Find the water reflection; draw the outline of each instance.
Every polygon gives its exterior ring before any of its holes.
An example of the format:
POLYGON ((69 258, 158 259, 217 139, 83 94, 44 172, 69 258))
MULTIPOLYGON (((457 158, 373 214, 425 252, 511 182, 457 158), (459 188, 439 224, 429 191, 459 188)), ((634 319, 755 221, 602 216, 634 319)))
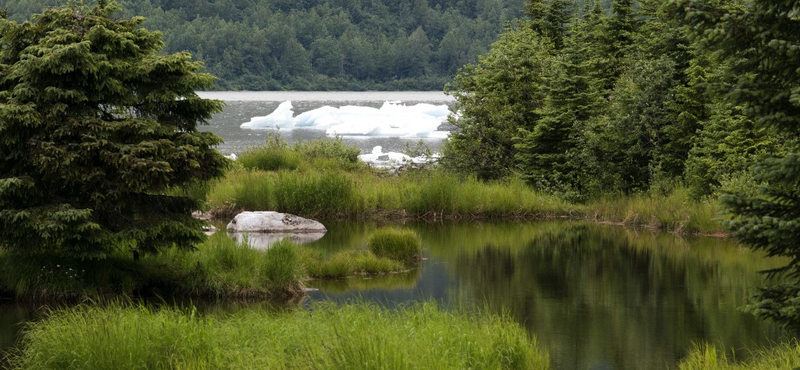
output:
MULTIPOLYGON (((306 284, 317 289, 304 300, 367 300, 390 306, 408 302, 434 299, 450 306, 484 309, 509 315, 539 339, 550 351, 554 369, 671 369, 698 342, 708 342, 735 352, 737 359, 745 359, 748 349, 769 345, 780 339, 781 331, 740 311, 752 289, 763 282, 757 271, 776 266, 780 261, 767 260, 726 240, 710 238, 683 238, 669 234, 643 232, 587 223, 540 222, 535 223, 455 224, 421 224, 405 225, 419 232, 423 242, 425 260, 421 268, 408 273, 330 281, 312 280, 306 284)), ((378 225, 370 223, 325 223, 329 232, 319 240, 302 246, 332 253, 342 250, 365 247, 369 235, 378 225)), ((18 322, 34 317, 30 310, 0 306, 0 334, 5 348, 17 338, 18 322)), ((198 309, 207 314, 224 314, 240 310, 263 309, 264 303, 203 303, 198 309)), ((297 302, 290 305, 278 305, 279 309, 298 309, 297 302)))
MULTIPOLYGON (((582 223, 547 223, 526 224, 413 225, 422 236, 427 258, 414 285, 397 288, 356 287, 344 293, 339 285, 331 289, 324 283, 319 284, 320 291, 310 294, 312 298, 342 301, 356 297, 391 305, 413 300, 435 299, 449 305, 465 307, 485 307, 496 313, 508 313, 549 348, 555 369, 669 369, 698 342, 706 341, 736 351, 736 358, 742 358, 743 349, 769 344, 780 337, 781 331, 739 310, 754 287, 762 283, 758 270, 771 267, 773 263, 727 241, 713 238, 683 238, 668 234, 643 233, 614 227, 582 223)), ((361 233, 352 229, 346 233, 356 242, 370 227, 360 224, 361 233)), ((336 247, 324 238, 310 245, 319 248, 336 247)))

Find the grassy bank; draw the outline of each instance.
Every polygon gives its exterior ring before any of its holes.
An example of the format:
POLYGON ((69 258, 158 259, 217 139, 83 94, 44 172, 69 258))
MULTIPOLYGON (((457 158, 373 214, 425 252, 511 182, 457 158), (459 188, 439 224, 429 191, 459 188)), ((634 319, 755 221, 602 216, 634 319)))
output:
POLYGON ((293 244, 287 240, 277 243, 265 251, 238 244, 224 233, 217 233, 204 243, 200 244, 195 251, 173 248, 155 256, 146 256, 136 262, 126 255, 111 256, 102 260, 84 260, 54 256, 16 256, 0 250, 0 292, 17 298, 38 299, 74 299, 120 295, 151 296, 183 296, 209 298, 288 298, 300 296, 303 290, 302 282, 309 278, 340 278, 355 275, 384 274, 405 271, 414 268, 402 260, 378 256, 367 250, 350 250, 327 253, 293 244))
POLYGON ((578 204, 569 202, 556 195, 535 191, 518 179, 486 182, 472 177, 460 176, 435 169, 413 170, 401 173, 373 170, 357 160, 358 149, 346 145, 339 140, 321 140, 289 146, 278 136, 270 136, 265 146, 248 150, 239 158, 239 167, 229 172, 225 178, 210 185, 207 194, 208 205, 221 217, 226 218, 242 210, 275 210, 313 218, 342 219, 424 219, 428 220, 459 219, 532 219, 561 218, 582 219, 646 227, 680 233, 720 234, 725 232, 716 220, 718 209, 716 201, 692 201, 686 188, 678 187, 670 191, 605 197, 578 204))
POLYGON ((795 341, 787 343, 783 343, 773 348, 755 351, 749 360, 742 362, 737 362, 729 358, 714 348, 706 345, 700 346, 688 355, 679 365, 679 370, 756 370, 795 369, 800 367, 800 345, 795 341))
POLYGON ((487 182, 435 171, 409 173, 398 176, 381 177, 369 171, 350 172, 325 170, 303 171, 268 171, 240 169, 231 172, 221 181, 212 185, 208 194, 208 204, 221 217, 230 217, 240 210, 275 210, 313 218, 318 217, 330 219, 424 219, 428 220, 533 219, 563 218, 582 219, 648 227, 672 232, 689 233, 718 234, 724 231, 716 220, 718 209, 716 202, 701 202, 690 200, 687 190, 678 188, 669 194, 643 194, 594 200, 584 204, 569 203, 555 196, 534 191, 518 180, 487 182))
POLYGON ((353 304, 340 307, 332 304, 316 304, 309 310, 296 310, 277 314, 248 309, 234 314, 202 317, 194 313, 168 309, 155 310, 143 307, 81 307, 54 312, 47 320, 30 324, 22 343, 21 351, 11 358, 11 369, 346 369, 548 369, 548 355, 516 324, 505 319, 487 315, 469 315, 444 311, 431 302, 390 311, 368 304, 353 304))
POLYGON ((20 256, 0 251, 0 290, 18 298, 41 299, 61 298, 66 299, 120 295, 141 295, 248 298, 289 297, 299 295, 302 291, 303 268, 296 247, 290 243, 281 243, 265 252, 238 245, 223 233, 214 236, 198 246, 196 251, 172 248, 156 256, 146 256, 136 261, 125 255, 114 255, 101 260, 84 260, 53 255, 39 256, 20 256))

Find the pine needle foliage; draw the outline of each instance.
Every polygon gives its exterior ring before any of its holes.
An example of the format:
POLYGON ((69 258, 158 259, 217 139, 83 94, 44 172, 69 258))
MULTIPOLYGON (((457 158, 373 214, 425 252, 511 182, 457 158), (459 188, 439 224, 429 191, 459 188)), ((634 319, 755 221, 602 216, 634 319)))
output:
MULTIPOLYGON (((680 0, 673 3, 673 12, 687 20, 695 32, 695 36, 701 44, 719 52, 726 58, 740 61, 730 68, 737 78, 731 85, 721 87, 727 101, 744 107, 744 113, 754 121, 757 127, 774 129, 788 137, 796 137, 800 128, 800 63, 798 51, 800 47, 800 21, 797 1, 759 0, 747 3, 746 7, 733 5, 721 6, 712 2, 693 0, 680 0)), ((768 271, 770 276, 784 278, 782 284, 760 289, 751 308, 759 316, 772 319, 795 332, 800 332, 800 158, 794 145, 793 152, 778 158, 764 160, 757 168, 757 180, 765 183, 758 195, 731 194, 723 198, 731 217, 726 224, 740 241, 755 249, 763 250, 770 256, 789 257, 789 263, 781 268, 768 271)))
POLYGON ((194 90, 211 87, 213 76, 199 72, 202 66, 185 53, 162 55, 162 34, 141 28, 143 18, 124 19, 118 16, 119 8, 113 1, 99 0, 92 7, 75 1, 64 7, 47 9, 22 24, 0 16, 0 248, 26 254, 60 254, 84 258, 103 258, 115 250, 137 253, 152 253, 175 244, 188 247, 204 239, 200 223, 191 217, 191 212, 199 207, 198 200, 187 197, 165 195, 169 188, 221 176, 227 161, 212 147, 222 140, 212 133, 197 132, 197 127, 221 109, 222 102, 198 98, 194 90))

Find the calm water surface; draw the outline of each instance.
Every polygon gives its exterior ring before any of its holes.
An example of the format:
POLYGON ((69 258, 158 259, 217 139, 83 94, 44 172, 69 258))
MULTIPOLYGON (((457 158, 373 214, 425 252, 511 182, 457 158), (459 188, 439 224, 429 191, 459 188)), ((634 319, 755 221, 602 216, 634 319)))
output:
MULTIPOLYGON (((442 104, 453 104, 453 98, 440 92, 289 92, 199 92, 200 97, 221 100, 227 104, 224 110, 212 118, 210 125, 200 127, 200 131, 212 131, 222 137, 225 142, 217 148, 225 155, 232 153, 238 154, 248 147, 263 145, 270 130, 246 130, 239 127, 242 123, 247 122, 253 117, 270 115, 282 101, 292 100, 295 115, 324 106, 338 107, 347 105, 366 106, 378 108, 386 101, 399 101, 408 106, 419 103, 442 104)), ((384 152, 393 151, 403 151, 407 145, 416 145, 418 140, 394 138, 372 138, 343 138, 347 143, 356 145, 365 153, 371 152, 372 148, 378 145, 383 146, 384 152)), ((325 137, 324 132, 319 130, 297 129, 280 133, 291 143, 306 140, 325 137)), ((441 140, 435 139, 426 139, 423 143, 434 149, 439 147, 441 140)))
MULTIPOLYGON (((303 305, 315 300, 347 301, 357 299, 371 301, 391 307, 413 301, 436 300, 449 307, 485 308, 495 313, 507 313, 549 349, 555 370, 629 369, 670 369, 696 344, 709 341, 743 359, 748 349, 769 345, 781 339, 781 331, 739 310, 754 287, 762 283, 757 271, 772 266, 771 262, 726 240, 711 238, 683 238, 674 235, 629 230, 618 227, 584 223, 558 222, 532 222, 528 223, 484 223, 408 224, 422 237, 425 259, 420 269, 404 274, 330 281, 312 280, 306 284, 320 290, 309 293, 303 305)), ((368 236, 377 225, 358 223, 327 223, 329 231, 322 239, 305 246, 331 252, 345 249, 365 248, 368 236)), ((18 337, 19 323, 36 317, 36 308, 16 305, 0 305, 0 338, 7 349, 18 337)), ((248 309, 263 309, 263 305, 219 304, 204 308, 209 312, 248 309)))

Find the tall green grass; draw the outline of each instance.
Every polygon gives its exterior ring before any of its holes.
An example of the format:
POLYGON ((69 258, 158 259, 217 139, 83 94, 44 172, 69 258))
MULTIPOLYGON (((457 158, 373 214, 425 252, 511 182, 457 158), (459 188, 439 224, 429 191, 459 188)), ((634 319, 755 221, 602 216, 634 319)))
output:
POLYGON ((412 265, 420 260, 422 247, 420 238, 413 230, 392 228, 383 228, 375 231, 369 236, 368 247, 371 252, 380 257, 385 257, 402 262, 407 265, 412 265))
POLYGON ((349 215, 356 211, 357 202, 352 180, 347 174, 335 172, 318 172, 308 173, 289 171, 266 172, 245 170, 231 172, 226 179, 216 185, 209 196, 209 202, 214 209, 231 208, 249 210, 271 210, 296 214, 309 217, 349 215))
POLYGON ((715 234, 724 231, 718 219, 719 206, 717 202, 712 200, 699 201, 691 200, 688 188, 676 188, 667 194, 657 193, 651 193, 635 194, 624 197, 609 198, 590 201, 585 207, 588 218, 631 225, 641 225, 657 229, 679 232, 715 234))
POLYGON ((717 218, 717 202, 712 200, 696 201, 691 197, 687 188, 679 186, 662 187, 647 193, 596 199, 583 203, 571 203, 556 195, 535 191, 518 179, 487 182, 434 169, 411 171, 400 176, 377 176, 358 160, 358 149, 344 144, 341 140, 323 140, 296 144, 292 147, 270 139, 265 147, 248 150, 241 160, 245 169, 231 171, 226 178, 213 185, 207 197, 211 208, 222 210, 273 210, 294 213, 309 217, 342 218, 403 217, 428 219, 549 218, 564 217, 589 219, 687 233, 719 234, 724 232, 717 218), (272 158, 281 153, 281 161, 295 163, 284 158, 300 158, 297 164, 266 165, 278 161, 272 158))
POLYGON ((183 294, 205 296, 230 297, 288 296, 298 295, 302 292, 303 267, 297 251, 298 247, 287 240, 277 243, 265 251, 254 249, 246 245, 237 245, 235 241, 224 233, 216 233, 205 243, 199 246, 197 250, 189 252, 177 249, 173 249, 144 261, 167 266, 182 273, 183 278, 175 283, 183 294))
POLYGON ((170 309, 157 310, 139 306, 78 307, 54 312, 46 320, 29 324, 21 349, 9 360, 13 369, 252 369, 548 369, 548 355, 518 325, 505 318, 480 314, 474 315, 443 311, 431 302, 389 311, 370 304, 349 304, 341 307, 330 304, 314 304, 310 311, 296 310, 277 314, 260 310, 246 310, 230 315, 219 314, 202 317, 193 312, 170 309))
POLYGON ((533 191, 518 181, 487 183, 474 179, 466 179, 439 172, 388 178, 379 178, 369 172, 337 172, 323 171, 317 172, 283 171, 271 172, 242 170, 229 173, 225 179, 215 185, 209 194, 208 201, 212 208, 233 208, 247 210, 273 210, 306 216, 350 218, 368 217, 385 212, 403 213, 411 217, 464 218, 542 217, 574 213, 575 207, 553 196, 549 196, 533 191))
POLYGON ((754 352, 749 360, 742 362, 737 362, 730 359, 727 356, 711 346, 707 345, 700 345, 685 358, 680 363, 678 369, 681 370, 773 370, 782 369, 791 370, 800 367, 800 345, 795 340, 787 343, 783 343, 773 348, 760 350, 754 352))
POLYGON ((311 249, 303 248, 301 254, 301 258, 305 267, 305 270, 309 278, 325 279, 328 278, 341 278, 359 275, 385 274, 404 271, 408 268, 401 262, 390 258, 376 256, 373 252, 361 250, 343 251, 337 252, 327 256, 320 251, 311 249))
POLYGON ((0 290, 21 298, 41 299, 93 297, 115 295, 171 295, 201 297, 288 297, 300 295, 302 290, 301 282, 304 278, 303 267, 297 252, 297 247, 288 242, 281 242, 266 251, 262 251, 238 245, 223 233, 218 233, 199 245, 195 251, 173 248, 155 256, 146 256, 136 262, 128 256, 111 256, 102 260, 85 260, 55 256, 16 256, 0 250, 0 290))
POLYGON ((277 133, 272 133, 268 137, 264 146, 249 148, 242 153, 238 160, 246 169, 255 169, 265 171, 294 170, 313 171, 319 169, 353 171, 367 169, 366 165, 359 160, 360 148, 345 144, 340 138, 330 139, 322 139, 295 143, 292 147, 277 133))

